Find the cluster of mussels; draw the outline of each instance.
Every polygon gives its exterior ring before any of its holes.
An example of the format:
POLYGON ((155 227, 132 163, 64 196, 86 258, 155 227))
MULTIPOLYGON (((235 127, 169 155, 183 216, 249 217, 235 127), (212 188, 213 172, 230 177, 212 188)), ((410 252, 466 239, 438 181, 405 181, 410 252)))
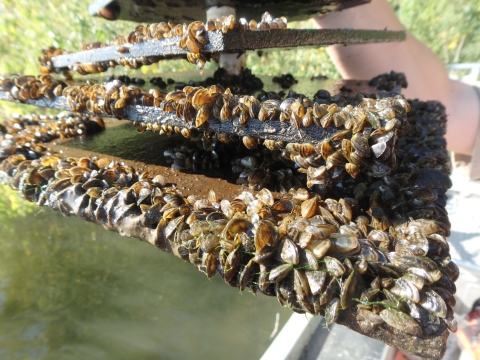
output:
MULTIPOLYGON (((237 23, 234 15, 208 20, 206 24, 200 21, 195 21, 189 24, 174 24, 170 21, 136 26, 134 30, 125 36, 116 36, 107 43, 96 42, 83 45, 82 50, 89 50, 111 46, 117 46, 116 51, 121 54, 127 54, 129 50, 129 45, 150 40, 159 40, 167 38, 178 38, 178 48, 183 49, 188 49, 187 60, 201 69, 205 66, 206 62, 212 59, 218 63, 219 53, 207 53, 202 51, 209 42, 207 31, 219 31, 226 33, 230 30, 274 30, 287 28, 287 21, 286 17, 275 18, 266 11, 258 23, 253 19, 249 22, 242 17, 237 23)), ((134 69, 160 61, 161 57, 155 56, 137 58, 127 57, 115 60, 77 64, 72 65, 70 69, 83 75, 105 72, 108 68, 120 65, 134 69)), ((44 50, 39 58, 42 72, 54 72, 51 59, 56 56, 70 53, 60 49, 51 48, 44 50)))
MULTIPOLYGON (((50 156, 51 152, 46 145, 50 141, 90 135, 101 131, 106 127, 102 118, 89 115, 69 113, 62 113, 56 116, 39 116, 35 114, 24 117, 16 115, 0 124, 0 141, 1 181, 9 183, 16 189, 20 189, 20 184, 26 182, 32 186, 37 180, 41 180, 46 184, 53 174, 49 171, 31 174, 32 177, 27 177, 18 170, 31 165, 32 161, 40 161, 37 159, 50 156), (37 177, 42 176, 43 180, 37 177)), ((34 187, 30 189, 39 190, 34 187)))
MULTIPOLYGON (((38 59, 41 65, 40 68, 40 72, 43 74, 47 74, 55 72, 55 70, 51 59, 58 56, 63 55, 69 54, 71 52, 60 49, 54 47, 50 47, 46 49, 42 49, 42 55, 38 59)), ((64 75, 68 78, 72 77, 67 71, 63 71, 64 75)))
POLYGON ((24 102, 28 100, 38 100, 45 97, 49 100, 53 100, 57 96, 61 96, 64 88, 68 85, 63 81, 55 78, 48 74, 43 74, 36 76, 20 76, 4 77, 0 76, 0 90, 8 92, 13 99, 19 101, 24 102))
MULTIPOLYGON (((212 116, 222 121, 230 121, 236 126, 244 126, 250 120, 289 122, 295 129, 306 131, 311 127, 325 130, 324 138, 316 143, 299 143, 273 140, 269 139, 261 140, 256 137, 247 135, 242 137, 242 143, 248 149, 256 149, 261 143, 267 149, 273 152, 275 158, 293 162, 298 167, 298 171, 306 174, 308 187, 319 185, 324 187, 333 183, 338 184, 346 173, 355 178, 362 172, 369 176, 381 177, 389 174, 396 163, 394 149, 396 139, 408 125, 406 118, 411 105, 401 97, 380 97, 388 93, 374 95, 370 97, 357 96, 341 107, 334 102, 329 105, 324 103, 320 104, 304 97, 288 98, 284 100, 272 99, 261 101, 252 96, 232 95, 227 88, 226 92, 218 86, 208 88, 195 88, 190 86, 181 90, 168 93, 160 106, 161 110, 167 113, 172 112, 187 123, 194 120, 196 128, 201 126, 212 116)), ((161 134, 176 131, 188 138, 196 137, 193 128, 176 128, 168 125, 145 122, 136 124, 140 131, 147 130, 157 131, 161 134)), ((232 134, 217 133, 216 138, 222 142, 236 141, 232 134)))
POLYGON ((102 118, 83 114, 62 113, 57 116, 39 116, 34 114, 26 117, 14 116, 7 121, 0 123, 0 133, 1 145, 0 160, 14 154, 22 154, 26 156, 30 159, 34 159, 42 155, 46 150, 45 143, 58 139, 63 139, 88 135, 96 133, 104 129, 105 125, 102 118))
MULTIPOLYGON (((260 101, 253 96, 232 94, 229 88, 213 85, 207 88, 188 86, 165 95, 157 89, 150 89, 148 93, 133 85, 126 86, 117 80, 104 84, 67 85, 49 75, 21 76, 0 79, 0 90, 7 91, 15 99, 24 101, 29 98, 36 99, 45 96, 50 99, 60 93, 64 96, 71 111, 89 111, 94 114, 112 115, 119 119, 124 118, 126 105, 139 105, 158 108, 167 115, 171 113, 184 122, 182 127, 168 125, 161 121, 153 122, 135 122, 136 127, 141 131, 149 130, 163 134, 177 132, 188 138, 195 137, 196 130, 213 117, 218 120, 231 122, 235 127, 246 127, 250 121, 265 122, 275 121, 286 122, 299 131, 322 130, 322 138, 316 143, 304 143, 277 141, 269 139, 262 140, 250 135, 242 136, 242 143, 248 149, 256 149, 262 142, 265 148, 275 152, 275 156, 292 162, 298 167, 298 171, 305 174, 307 187, 319 186, 323 188, 341 183, 347 173, 354 179, 361 173, 378 178, 388 175, 396 165, 395 142, 408 125, 406 118, 411 105, 400 96, 391 97, 384 91, 369 97, 360 94, 350 98, 343 97, 336 103, 335 98, 329 99, 330 105, 323 96, 320 103, 300 95, 282 100, 275 97, 260 101)), ((218 140, 228 142, 235 138, 225 133, 217 133, 218 140)), ((245 177, 258 188, 264 183, 252 179, 259 179, 260 175, 245 177)))
POLYGON ((44 74, 37 76, 22 76, 0 77, 0 90, 8 92, 13 99, 24 102, 30 99, 37 100, 44 97, 52 101, 57 97, 62 96, 66 98, 68 107, 71 111, 78 112, 82 112, 86 110, 94 114, 112 116, 122 120, 125 116, 124 111, 124 107, 128 105, 159 106, 165 97, 165 95, 157 89, 150 89, 147 93, 137 86, 131 85, 126 86, 120 80, 114 80, 105 84, 97 84, 85 83, 81 85, 68 85, 64 82, 48 74, 44 74))
MULTIPOLYGON (((76 215, 124 235, 143 239, 192 263, 212 278, 217 272, 232 286, 277 297, 280 303, 298 312, 325 315, 328 324, 335 322, 342 311, 355 309, 356 320, 365 334, 378 327, 389 328, 417 336, 442 334, 447 328, 455 332, 456 326, 452 311, 458 268, 451 260, 447 240, 450 226, 445 209, 445 192, 451 185, 447 174, 449 166, 443 139, 446 119, 443 106, 435 102, 406 101, 400 98, 368 99, 356 108, 363 116, 350 116, 349 136, 329 141, 333 151, 324 159, 326 169, 329 156, 342 149, 343 140, 349 140, 353 149, 342 155, 348 160, 355 152, 371 170, 379 157, 373 146, 380 143, 372 134, 378 130, 389 139, 384 141, 393 155, 393 144, 388 142, 398 136, 395 172, 364 172, 339 187, 332 184, 329 198, 306 188, 296 187, 276 197, 265 187, 256 193, 243 192, 233 199, 221 199, 212 190, 207 198, 183 195, 161 175, 139 174, 133 168, 106 158, 64 158, 50 154, 36 158, 14 153, 4 159, 0 167, 2 181, 17 189, 28 199, 60 211, 66 215, 76 215), (394 118, 400 131, 388 135, 396 126, 387 125, 394 118), (397 119, 411 109, 405 120, 397 119), (357 123, 363 123, 358 131, 353 130, 357 123), (357 144, 356 135, 363 137, 357 144)), ((190 103, 200 107, 216 93, 206 89, 178 92, 165 99, 164 107, 190 103)), ((289 101, 289 118, 304 118, 299 109, 304 108, 303 101, 289 101)), ((307 150, 292 145, 279 148, 308 160, 307 150)), ((325 110, 319 122, 325 117, 338 118, 339 108, 333 111, 325 110)), ((272 113, 261 104, 257 112, 263 110, 269 117, 272 113)), ((221 103, 228 102, 231 95, 223 93, 221 103)), ((285 112, 279 103, 276 117, 285 112)), ((240 105, 239 114, 246 111, 240 105)))

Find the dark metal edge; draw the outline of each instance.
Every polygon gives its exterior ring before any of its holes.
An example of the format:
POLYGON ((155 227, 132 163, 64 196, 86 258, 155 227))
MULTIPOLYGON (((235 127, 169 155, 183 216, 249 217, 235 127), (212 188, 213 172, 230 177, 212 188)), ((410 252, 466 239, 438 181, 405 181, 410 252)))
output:
POLYGON ((326 13, 334 11, 338 11, 368 3, 371 0, 321 0, 311 1, 287 0, 278 1, 274 0, 178 0, 174 1, 156 0, 141 1, 123 0, 107 1, 109 0, 96 0, 89 4, 89 13, 93 16, 99 15, 102 9, 106 7, 111 3, 115 2, 120 9, 118 20, 128 20, 138 22, 156 22, 160 19, 169 20, 179 23, 195 20, 206 21, 206 9, 213 6, 230 6, 236 8, 236 14, 238 18, 243 17, 247 19, 258 19, 264 11, 268 11, 277 16, 287 15, 289 21, 300 20, 304 20, 321 13, 326 13))

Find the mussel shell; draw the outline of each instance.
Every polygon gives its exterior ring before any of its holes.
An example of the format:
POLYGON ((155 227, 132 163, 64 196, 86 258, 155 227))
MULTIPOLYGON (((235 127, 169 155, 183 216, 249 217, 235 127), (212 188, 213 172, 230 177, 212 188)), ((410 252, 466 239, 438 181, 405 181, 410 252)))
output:
POLYGON ((447 306, 445 302, 442 297, 432 290, 421 291, 420 297, 420 301, 418 303, 421 307, 430 312, 441 318, 445 318, 447 314, 447 306))
POLYGON ((184 217, 183 215, 171 220, 170 220, 164 231, 165 237, 168 239, 170 239, 174 234, 178 226, 183 222, 184 222, 184 217))
MULTIPOLYGON (((202 232, 205 232, 209 230, 210 226, 210 224, 205 220, 195 220, 190 226, 190 231, 191 235, 195 237, 199 236, 202 232)), ((158 205, 160 209, 161 208, 160 203, 158 205)))
POLYGON ((306 247, 306 248, 312 252, 316 259, 322 259, 324 256, 329 250, 331 246, 331 242, 328 238, 324 240, 313 240, 308 243, 306 247))
POLYGON ((413 274, 415 274, 425 279, 426 284, 430 285, 434 283, 440 279, 442 275, 441 271, 437 269, 431 271, 427 271, 427 270, 421 268, 411 267, 412 268, 408 268, 408 271, 413 274))
POLYGON ((271 206, 274 204, 274 199, 272 194, 267 188, 263 188, 263 189, 259 191, 256 195, 256 196, 264 205, 271 206))
POLYGON ((365 285, 362 277, 357 271, 353 270, 350 274, 347 279, 342 286, 341 291, 340 301, 342 309, 349 307, 355 304, 354 298, 359 298, 365 288, 365 285))
POLYGON ((261 251, 267 244, 272 246, 276 245, 278 237, 278 232, 274 224, 267 220, 261 220, 258 225, 255 231, 255 239, 254 237, 255 247, 256 251, 261 251))
POLYGON ((457 323, 454 317, 454 313, 452 309, 453 308, 448 308, 447 315, 443 320, 448 329, 454 333, 456 332, 458 328, 457 323))
POLYGON ((233 239, 237 233, 241 233, 246 232, 252 227, 252 223, 244 219, 238 218, 232 218, 225 227, 224 231, 222 233, 222 237, 229 239, 233 239))
POLYGON ((246 287, 250 285, 254 280, 255 274, 258 273, 259 267, 259 265, 252 259, 250 259, 250 260, 247 264, 241 271, 238 277, 238 287, 242 290, 246 287))
POLYGON ((310 293, 310 288, 309 283, 305 274, 304 270, 298 269, 294 269, 294 288, 296 295, 303 298, 307 297, 310 293))
POLYGON ((351 235, 346 235, 338 233, 338 234, 330 234, 331 247, 329 251, 330 254, 352 255, 358 253, 361 249, 360 243, 356 237, 351 235))
POLYGON ((312 252, 306 249, 302 249, 300 248, 298 249, 299 255, 299 266, 306 270, 317 270, 319 269, 319 265, 316 258, 315 257, 312 252))
MULTIPOLYGON (((452 294, 445 289, 440 287, 432 287, 432 290, 436 292, 439 296, 440 295, 447 305, 453 308, 456 304, 456 300, 453 294, 452 294)), ((448 306, 447 309, 448 311, 448 306)))
POLYGON ((318 271, 305 270, 305 274, 308 282, 309 283, 309 287, 313 295, 315 295, 321 292, 326 282, 327 275, 327 271, 322 271, 316 270, 318 271))
POLYGON ((319 300, 319 304, 322 305, 329 303, 338 293, 339 288, 339 284, 336 278, 333 277, 328 284, 324 292, 320 295, 319 300))
POLYGON ((344 274, 346 270, 344 266, 340 261, 335 258, 327 256, 324 259, 326 266, 327 271, 333 275, 334 277, 339 278, 344 274))
POLYGON ((403 257, 398 257, 393 260, 393 264, 405 270, 412 268, 418 268, 423 269, 427 271, 434 271, 438 269, 437 265, 434 261, 427 257, 423 256, 401 256, 403 257))
POLYGON ((420 294, 418 289, 409 281, 403 278, 400 278, 395 281, 395 286, 389 290, 394 294, 397 295, 397 296, 407 298, 411 300, 415 303, 418 303, 420 300, 420 294))
POLYGON ((301 205, 301 214, 303 218, 309 218, 313 217, 316 213, 317 209, 317 199, 318 198, 314 197, 310 199, 303 201, 301 205))
POLYGON ((368 141, 368 136, 367 136, 362 133, 357 133, 356 135, 355 133, 351 139, 351 142, 355 150, 361 157, 366 159, 370 157, 370 147, 368 141))
POLYGON ((206 235, 201 238, 201 242, 200 247, 204 253, 213 253, 216 248, 220 246, 220 237, 214 234, 210 233, 210 234, 206 235))
POLYGON ((206 269, 206 274, 208 278, 211 278, 215 276, 219 262, 218 259, 217 254, 213 253, 209 253, 208 255, 206 252, 205 261, 202 261, 202 262, 206 269))
POLYGON ((415 335, 422 335, 422 329, 420 325, 410 316, 398 310, 391 308, 386 308, 379 313, 380 317, 390 326, 403 332, 415 335))
POLYGON ((277 283, 279 282, 287 276, 293 268, 293 264, 282 264, 272 269, 269 275, 269 281, 273 283, 277 283))
POLYGON ((382 156, 386 151, 386 150, 388 147, 387 143, 383 142, 380 142, 371 146, 371 149, 375 157, 378 158, 382 156))
POLYGON ((292 264, 295 265, 299 263, 299 253, 297 245, 292 241, 289 238, 285 237, 281 243, 280 256, 282 260, 286 263, 292 264))
POLYGON ((378 314, 366 309, 361 309, 359 308, 357 313, 358 313, 357 319, 359 318, 362 320, 367 322, 372 325, 379 325, 385 322, 384 321, 378 314))
POLYGON ((327 328, 337 320, 339 312, 341 306, 339 298, 336 297, 328 303, 325 310, 325 316, 326 326, 327 328))

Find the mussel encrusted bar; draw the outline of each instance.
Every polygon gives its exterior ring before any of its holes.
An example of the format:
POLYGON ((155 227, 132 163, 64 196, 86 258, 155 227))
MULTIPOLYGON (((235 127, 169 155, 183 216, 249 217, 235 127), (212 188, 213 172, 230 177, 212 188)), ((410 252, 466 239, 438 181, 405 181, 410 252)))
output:
POLYGON ((39 59, 41 65, 40 70, 44 73, 65 71, 69 69, 84 75, 105 72, 110 68, 119 65, 134 69, 157 62, 164 58, 179 57, 186 57, 188 61, 202 68, 211 59, 218 62, 220 53, 282 47, 331 45, 339 43, 350 44, 396 41, 405 40, 405 31, 397 31, 337 29, 322 29, 318 30, 294 29, 278 32, 287 28, 287 19, 283 17, 275 18, 266 11, 259 22, 242 18, 237 21, 233 15, 210 20, 206 23, 195 21, 188 24, 174 24, 170 21, 137 26, 133 31, 124 36, 117 36, 106 43, 97 42, 83 45, 83 52, 70 52, 52 48, 44 49, 39 59))
POLYGON ((370 97, 360 94, 353 97, 325 98, 318 102, 302 96, 282 100, 273 96, 263 101, 249 95, 236 95, 218 85, 213 85, 208 88, 187 86, 182 90, 174 91, 165 95, 158 90, 152 89, 148 93, 135 86, 126 86, 117 80, 104 84, 68 85, 50 75, 41 75, 37 77, 29 76, 0 78, 0 90, 8 93, 0 96, 28 103, 33 100, 49 106, 49 102, 55 103, 74 111, 87 111, 94 114, 133 119, 139 131, 152 130, 161 134, 178 132, 188 139, 199 133, 214 132, 219 141, 228 142, 240 138, 247 149, 254 149, 261 145, 272 151, 279 150, 284 160, 294 162, 307 177, 306 184, 309 188, 317 184, 323 187, 340 182, 346 173, 353 179, 362 173, 367 176, 380 177, 390 174, 396 163, 394 149, 397 138, 405 131, 408 124, 406 118, 411 106, 403 97, 383 91, 370 97))
MULTIPOLYGON (((3 150, 0 178, 29 200, 101 225, 122 235, 139 238, 192 263, 211 277, 219 273, 229 285, 276 297, 282 305, 301 313, 307 312, 325 316, 328 324, 338 321, 357 331, 423 357, 439 358, 443 355, 449 330, 455 331, 456 325, 453 315, 454 297, 458 268, 451 260, 446 239, 451 232, 445 207, 445 192, 451 185, 448 173, 450 169, 444 139, 446 119, 443 106, 436 102, 405 101, 401 98, 362 99, 363 110, 396 114, 392 118, 411 109, 400 131, 391 136, 386 129, 389 120, 384 119, 381 126, 374 129, 370 120, 349 138, 353 148, 349 155, 356 154, 371 168, 376 168, 376 142, 370 139, 375 131, 396 141, 394 171, 388 174, 360 172, 355 180, 344 173, 342 186, 325 196, 306 188, 296 187, 276 197, 266 187, 257 192, 245 191, 230 199, 223 199, 212 190, 207 199, 191 194, 182 194, 160 174, 137 173, 133 168, 106 158, 63 158, 58 154, 42 155, 41 148, 27 150, 28 142, 21 143, 21 134, 30 134, 29 119, 13 119, 0 129, 8 150, 3 150), (20 134, 15 141, 22 145, 14 148, 9 140, 13 131, 20 134), (356 145, 356 135, 365 137, 356 145)), ((344 138, 330 145, 341 150, 344 138)))

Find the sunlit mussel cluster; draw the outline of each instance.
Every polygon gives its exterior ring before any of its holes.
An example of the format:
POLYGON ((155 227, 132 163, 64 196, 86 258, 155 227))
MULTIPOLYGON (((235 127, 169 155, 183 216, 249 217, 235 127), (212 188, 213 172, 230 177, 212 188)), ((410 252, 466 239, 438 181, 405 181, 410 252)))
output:
MULTIPOLYGON (((105 125, 102 118, 84 114, 76 114, 64 112, 56 116, 49 116, 32 114, 28 116, 15 115, 0 124, 0 136, 2 152, 3 157, 19 152, 19 146, 31 147, 25 151, 32 150, 32 147, 39 146, 44 149, 44 144, 53 140, 84 136, 95 133, 104 129, 105 125)), ((43 151, 37 151, 37 155, 33 159, 44 152, 43 151)))
POLYGON ((406 117, 410 107, 407 101, 401 97, 375 99, 366 97, 356 106, 348 105, 342 108, 334 103, 329 105, 313 103, 313 107, 299 110, 291 109, 290 118, 293 126, 307 126, 312 120, 314 125, 325 127, 335 127, 336 131, 323 140, 316 144, 302 143, 290 143, 285 146, 284 155, 295 161, 299 172, 307 173, 307 188, 315 185, 326 186, 337 183, 347 174, 354 178, 358 176, 360 172, 373 177, 383 177, 391 172, 396 163, 394 151, 395 141, 407 125, 406 117))
MULTIPOLYGON (((177 222, 166 222, 167 233, 179 247, 178 252, 211 276, 218 270, 230 285, 277 296, 281 304, 299 312, 307 312, 325 315, 328 323, 334 322, 341 310, 357 304, 357 320, 364 331, 385 323, 398 330, 415 335, 441 333, 447 328, 454 331, 456 327, 452 309, 455 304, 455 281, 458 276, 458 267, 451 261, 447 240, 450 225, 445 209, 445 192, 451 186, 444 140, 445 116, 443 107, 437 103, 414 101, 403 105, 403 109, 412 107, 408 120, 411 126, 402 128, 402 148, 397 151, 398 163, 395 173, 358 177, 351 187, 343 187, 343 196, 336 199, 324 199, 318 194, 302 188, 296 188, 275 199, 266 188, 255 194, 245 192, 232 201, 218 199, 213 191, 207 200, 191 196, 186 199, 194 211, 177 222), (176 232, 168 227, 172 224, 177 228, 176 232)), ((240 161, 245 168, 258 166, 257 158, 245 155, 240 161)))
POLYGON ((191 52, 196 53, 204 47, 208 42, 206 35, 206 31, 219 31, 226 33, 230 30, 236 29, 243 30, 264 30, 287 29, 287 20, 285 17, 275 18, 266 11, 262 16, 260 23, 254 20, 248 21, 242 17, 237 23, 234 15, 224 16, 217 18, 208 20, 206 24, 200 21, 194 21, 189 24, 175 24, 170 21, 136 26, 134 30, 125 36, 116 36, 105 44, 97 42, 83 45, 82 50, 89 50, 102 47, 111 46, 119 46, 129 44, 139 43, 150 40, 158 40, 166 38, 181 37, 180 48, 188 48, 191 52))
POLYGON ((200 220, 198 210, 193 217, 197 219, 191 223, 192 214, 186 220, 186 225, 180 225, 174 238, 181 246, 178 251, 212 277, 218 270, 230 285, 243 289, 249 287, 254 291, 276 296, 281 304, 296 311, 325 315, 328 324, 336 321, 339 311, 357 304, 359 322, 364 329, 385 323, 404 332, 419 335, 426 331, 425 324, 444 324, 454 331, 456 325, 451 307, 455 304, 453 282, 458 276, 458 268, 449 260, 446 239, 449 230, 433 220, 407 220, 384 231, 374 228, 369 215, 359 215, 358 202, 351 198, 321 200, 319 196, 300 188, 289 192, 276 201, 268 190, 264 189, 255 195, 245 192, 232 201, 224 200, 216 203, 215 194, 211 193, 208 201, 196 200, 196 208, 210 209, 200 220), (420 238, 431 242, 436 252, 444 257, 438 256, 433 260, 423 255, 395 251, 401 242, 409 242, 412 252, 420 238), (215 211, 219 205, 222 212, 215 211))
POLYGON ((50 47, 42 50, 42 55, 38 57, 38 61, 39 61, 41 65, 40 68, 40 72, 43 74, 47 74, 55 72, 55 70, 53 64, 51 60, 54 56, 55 57, 62 55, 69 54, 70 52, 57 48, 53 47, 50 47))
MULTIPOLYGON (((320 104, 305 97, 259 100, 253 96, 232 94, 229 89, 225 90, 220 86, 214 85, 208 88, 187 86, 183 89, 168 93, 160 105, 161 111, 173 113, 180 119, 199 127, 212 117, 225 121, 230 121, 237 127, 245 126, 252 120, 286 122, 300 133, 316 126, 324 132, 323 139, 319 139, 317 143, 298 143, 268 139, 268 133, 263 140, 253 136, 242 136, 242 143, 249 151, 261 146, 273 152, 274 158, 291 164, 307 177, 307 188, 315 185, 328 186, 340 181, 347 174, 354 178, 362 172, 368 176, 381 177, 390 173, 395 164, 394 148, 397 137, 404 131, 407 124, 406 117, 410 107, 409 103, 400 96, 392 97, 356 97, 342 107, 333 102, 329 104, 320 104)), ((161 125, 146 122, 138 125, 140 132, 146 129, 165 133, 179 132, 188 139, 199 133, 187 128, 177 129, 173 126, 161 125)), ((216 138, 223 142, 236 141, 235 133, 227 135, 219 133, 216 138)))
MULTIPOLYGON (((117 46, 116 51, 121 54, 129 54, 129 45, 150 40, 157 40, 169 38, 178 38, 178 45, 180 49, 188 49, 187 60, 202 69, 210 58, 218 62, 219 53, 207 53, 202 51, 209 42, 208 31, 220 31, 224 33, 234 29, 241 30, 274 30, 287 28, 287 21, 286 17, 275 18, 267 12, 263 14, 260 22, 253 20, 248 21, 243 18, 236 21, 235 16, 231 15, 209 20, 206 24, 200 21, 195 21, 189 24, 175 24, 170 21, 136 26, 134 30, 125 36, 116 36, 106 43, 96 42, 83 45, 82 50, 91 50, 111 46, 117 46)), ((157 56, 150 56, 134 58, 128 56, 119 59, 101 62, 79 63, 72 65, 70 69, 83 75, 105 72, 108 68, 120 65, 134 69, 157 62, 162 58, 157 56)), ((51 57, 68 53, 62 50, 52 48, 43 52, 43 55, 39 58, 43 71, 54 72, 51 61, 51 57)))
POLYGON ((82 112, 87 110, 94 114, 99 114, 110 115, 122 120, 125 116, 125 108, 127 105, 158 106, 160 105, 165 96, 162 92, 156 89, 152 89, 145 91, 134 85, 124 85, 120 80, 114 80, 104 84, 95 84, 73 85, 66 88, 61 94, 67 99, 68 108, 72 111, 82 112))
POLYGON ((205 66, 206 62, 212 59, 218 63, 219 53, 214 53, 208 54, 201 51, 209 42, 206 31, 221 31, 224 33, 234 29, 245 30, 266 30, 287 29, 287 19, 284 17, 276 18, 267 12, 262 15, 261 21, 257 23, 253 18, 250 22, 243 18, 236 22, 234 15, 225 16, 207 21, 207 25, 200 21, 193 22, 186 28, 184 23, 184 29, 181 35, 182 37, 178 45, 182 49, 188 48, 187 60, 201 69, 205 66))
POLYGON ((447 243, 448 229, 434 220, 408 220, 391 225, 387 231, 376 229, 370 215, 361 213, 360 203, 353 198, 321 199, 319 195, 302 188, 293 189, 277 200, 266 188, 255 194, 244 192, 233 200, 219 199, 212 190, 207 198, 200 198, 194 195, 184 197, 160 175, 152 178, 147 174, 137 174, 134 169, 107 159, 61 159, 54 156, 47 156, 29 164, 17 163, 17 172, 25 171, 20 185, 28 199, 42 203, 69 215, 75 214, 87 220, 97 222, 124 235, 141 237, 164 249, 171 249, 181 257, 188 260, 212 278, 218 271, 229 285, 277 297, 281 304, 296 311, 325 315, 328 325, 336 320, 340 310, 356 305, 359 324, 366 329, 386 323, 393 328, 416 335, 431 331, 431 325, 455 328, 452 310, 455 288, 453 282, 458 275, 458 268, 449 260, 447 243), (420 249, 426 241, 428 249, 420 249), (34 193, 32 188, 41 189, 34 193))
POLYGON ((42 187, 48 183, 54 174, 46 164, 51 153, 46 143, 53 140, 84 136, 102 131, 105 126, 102 118, 89 115, 80 115, 69 113, 62 113, 55 117, 32 115, 24 117, 14 116, 0 124, 0 181, 11 185, 14 189, 18 189, 22 195, 34 202, 41 193, 42 187))
POLYGON ((13 99, 23 102, 30 100, 38 100, 44 97, 52 101, 58 96, 65 96, 69 109, 74 112, 81 112, 88 111, 96 115, 110 115, 120 119, 125 118, 124 109, 126 105, 159 106, 166 96, 157 89, 152 89, 145 91, 134 85, 124 85, 121 81, 116 80, 103 84, 93 84, 88 82, 81 85, 68 85, 61 80, 59 80, 48 74, 36 76, 22 76, 0 77, 0 90, 8 92, 13 99))
POLYGON ((68 85, 63 81, 55 78, 48 74, 43 74, 36 76, 29 76, 25 75, 19 76, 4 77, 0 76, 0 90, 9 93, 13 99, 23 102, 29 100, 38 100, 45 97, 49 100, 53 100, 57 96, 61 96, 63 91, 68 85))

